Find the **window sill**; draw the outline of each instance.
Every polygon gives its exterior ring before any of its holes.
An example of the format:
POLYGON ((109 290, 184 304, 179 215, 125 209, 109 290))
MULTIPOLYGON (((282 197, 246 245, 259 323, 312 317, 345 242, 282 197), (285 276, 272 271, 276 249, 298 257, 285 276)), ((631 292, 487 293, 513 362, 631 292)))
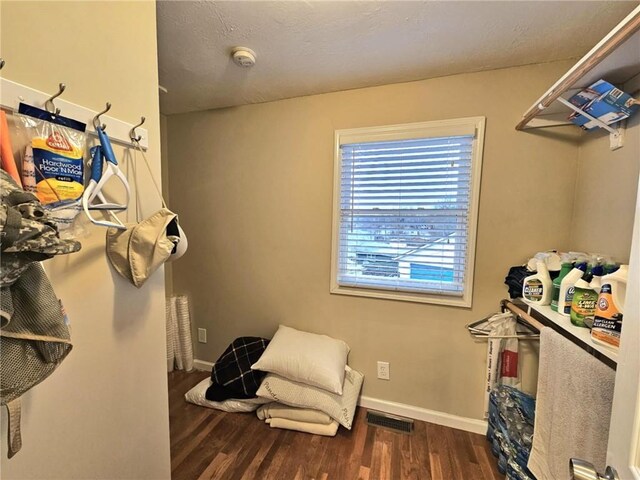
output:
POLYGON ((403 292, 397 292, 365 288, 360 288, 332 285, 329 293, 334 294, 375 298, 379 299, 400 301, 458 307, 461 308, 471 308, 472 301, 469 294, 460 297, 452 296, 403 292))

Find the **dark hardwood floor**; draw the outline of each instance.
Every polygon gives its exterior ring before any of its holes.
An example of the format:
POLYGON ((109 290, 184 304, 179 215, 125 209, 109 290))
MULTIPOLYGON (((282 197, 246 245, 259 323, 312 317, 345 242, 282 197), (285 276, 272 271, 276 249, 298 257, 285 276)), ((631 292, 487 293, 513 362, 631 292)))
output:
POLYGON ((484 436, 419 421, 415 421, 415 433, 408 435, 366 425, 364 408, 358 408, 353 428, 350 432, 340 426, 336 437, 324 437, 272 428, 257 419, 254 413, 244 414, 222 412, 189 404, 184 399, 184 393, 209 374, 205 372, 171 372, 169 376, 171 451, 172 480, 236 479, 319 480, 403 480, 407 479, 480 480, 501 480, 505 478, 497 471, 495 459, 484 436))

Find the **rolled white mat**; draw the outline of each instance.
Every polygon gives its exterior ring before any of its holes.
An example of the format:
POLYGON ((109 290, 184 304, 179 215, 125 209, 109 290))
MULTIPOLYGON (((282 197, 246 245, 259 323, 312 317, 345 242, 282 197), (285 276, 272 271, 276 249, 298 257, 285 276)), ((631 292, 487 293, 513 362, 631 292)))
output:
POLYGON ((173 309, 172 308, 172 299, 168 298, 165 303, 166 321, 166 352, 167 368, 167 372, 172 372, 174 369, 175 352, 174 345, 174 340, 176 333, 172 316, 173 309))
POLYGON ((179 323, 176 305, 176 297, 171 297, 171 315, 173 327, 175 333, 173 338, 174 360, 175 368, 178 370, 184 370, 182 350, 180 339, 180 332, 179 323))
POLYGON ((188 297, 184 296, 177 296, 175 299, 178 327, 178 333, 180 348, 180 354, 184 370, 189 371, 193 370, 193 363, 194 359, 193 350, 191 330, 191 319, 189 301, 188 297))

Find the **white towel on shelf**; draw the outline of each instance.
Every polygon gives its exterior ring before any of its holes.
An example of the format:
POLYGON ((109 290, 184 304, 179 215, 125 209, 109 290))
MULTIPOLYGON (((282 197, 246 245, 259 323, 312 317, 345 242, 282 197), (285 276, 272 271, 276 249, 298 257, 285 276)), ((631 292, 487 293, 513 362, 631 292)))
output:
POLYGON ((587 352, 550 328, 543 328, 540 338, 540 355, 534 436, 528 467, 538 480, 570 479, 569 459, 573 457, 583 459, 593 463, 598 471, 605 471, 607 446, 615 377, 615 371, 587 352))

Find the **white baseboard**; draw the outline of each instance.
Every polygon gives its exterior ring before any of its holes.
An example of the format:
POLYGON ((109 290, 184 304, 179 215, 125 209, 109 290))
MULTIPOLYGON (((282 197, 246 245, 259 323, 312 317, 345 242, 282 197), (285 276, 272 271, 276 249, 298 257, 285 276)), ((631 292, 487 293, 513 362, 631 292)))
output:
POLYGON ((208 371, 210 372, 214 364, 214 363, 197 359, 194 359, 194 369, 204 371, 208 371))
POLYGON ((464 417, 422 408, 410 405, 363 396, 360 396, 358 403, 360 406, 383 412, 406 417, 448 427, 484 435, 487 430, 487 421, 464 417))
MULTIPOLYGON (((365 396, 360 396, 358 403, 360 406, 383 412, 406 417, 448 427, 470 432, 484 435, 487 430, 487 421, 464 417, 427 409, 406 404, 383 400, 365 396)), ((197 359, 194 359, 194 369, 204 371, 210 371, 215 363, 197 359)))

